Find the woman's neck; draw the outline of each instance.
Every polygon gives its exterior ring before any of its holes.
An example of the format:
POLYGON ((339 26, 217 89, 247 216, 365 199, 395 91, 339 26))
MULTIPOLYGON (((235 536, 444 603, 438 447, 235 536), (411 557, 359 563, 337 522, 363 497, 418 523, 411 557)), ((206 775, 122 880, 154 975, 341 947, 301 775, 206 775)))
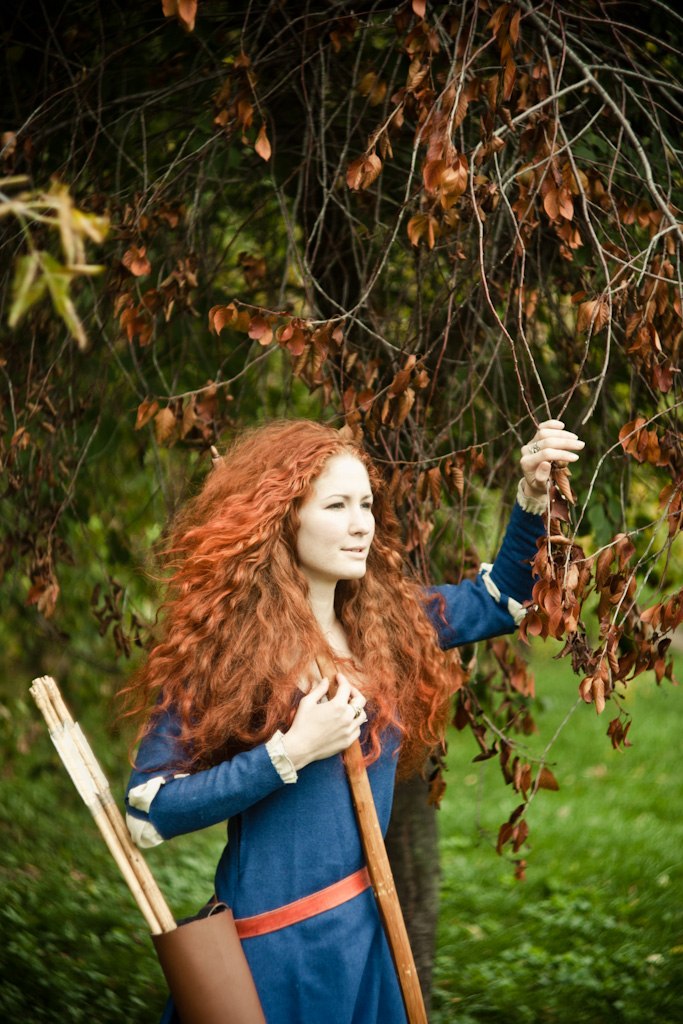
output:
POLYGON ((334 605, 334 601, 336 584, 330 584, 320 581, 313 582, 309 580, 309 602, 314 616, 323 634, 327 638, 338 626, 334 605))
POLYGON ((309 580, 309 602, 314 616, 325 639, 334 652, 344 658, 350 658, 351 654, 344 629, 336 615, 334 603, 336 584, 321 580, 309 580))
MULTIPOLYGON (((336 616, 334 604, 335 586, 327 588, 323 585, 316 585, 309 581, 309 600, 311 608, 325 640, 334 654, 343 659, 351 659, 352 655, 343 625, 336 616)), ((343 670, 348 673, 348 667, 343 670)))

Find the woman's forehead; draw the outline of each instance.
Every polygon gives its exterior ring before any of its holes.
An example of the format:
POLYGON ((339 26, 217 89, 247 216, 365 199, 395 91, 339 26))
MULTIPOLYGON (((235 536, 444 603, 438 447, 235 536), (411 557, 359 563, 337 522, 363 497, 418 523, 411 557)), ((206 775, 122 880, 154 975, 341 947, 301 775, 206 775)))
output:
POLYGON ((359 491, 370 494, 372 490, 367 470, 363 462, 351 453, 341 453, 330 457, 324 465, 322 471, 313 481, 314 491, 319 492, 332 489, 336 493, 346 493, 345 488, 354 492, 359 491))

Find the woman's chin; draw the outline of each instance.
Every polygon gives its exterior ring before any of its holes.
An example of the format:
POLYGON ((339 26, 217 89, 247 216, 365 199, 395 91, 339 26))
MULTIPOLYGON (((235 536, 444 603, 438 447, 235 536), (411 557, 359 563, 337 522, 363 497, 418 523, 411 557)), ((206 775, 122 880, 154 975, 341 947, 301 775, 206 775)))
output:
POLYGON ((340 580, 354 580, 363 578, 366 574, 367 568, 367 564, 363 564, 345 571, 344 575, 340 576, 340 580))

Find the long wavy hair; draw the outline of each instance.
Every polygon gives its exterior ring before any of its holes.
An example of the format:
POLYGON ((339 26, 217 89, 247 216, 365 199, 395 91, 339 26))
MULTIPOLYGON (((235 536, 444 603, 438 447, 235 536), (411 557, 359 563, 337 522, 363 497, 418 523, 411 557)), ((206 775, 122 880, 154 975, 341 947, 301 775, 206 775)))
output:
POLYGON ((298 510, 328 460, 338 454, 352 454, 366 466, 373 492, 376 528, 364 578, 338 582, 335 595, 336 613, 345 630, 353 662, 349 668, 361 678, 369 709, 367 762, 379 757, 381 733, 391 725, 401 733, 401 772, 412 771, 424 761, 426 750, 440 740, 448 707, 449 681, 444 659, 425 610, 421 587, 406 574, 398 523, 381 476, 363 449, 331 427, 308 421, 275 422, 243 433, 208 475, 199 493, 186 504, 174 520, 163 557, 167 574, 165 599, 160 610, 161 636, 123 694, 130 715, 143 718, 137 738, 141 738, 156 718, 172 706, 180 720, 182 745, 190 769, 205 767, 268 739, 278 727, 287 729, 301 691, 297 683, 308 675, 318 652, 334 657, 311 611, 307 581, 296 562, 298 510))

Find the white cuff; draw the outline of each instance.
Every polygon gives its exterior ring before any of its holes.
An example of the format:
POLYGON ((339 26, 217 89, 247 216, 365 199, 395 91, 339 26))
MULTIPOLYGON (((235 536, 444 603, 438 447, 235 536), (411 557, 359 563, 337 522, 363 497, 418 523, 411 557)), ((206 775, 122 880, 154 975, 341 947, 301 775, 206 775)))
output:
POLYGON ((275 769, 284 783, 288 784, 296 782, 298 777, 297 773, 291 761, 286 752, 283 741, 284 737, 282 732, 278 730, 265 745, 268 754, 275 769))
POLYGON ((126 825, 133 841, 138 848, 144 849, 153 847, 161 844, 164 840, 152 823, 147 820, 137 818, 127 813, 126 816, 126 825))
POLYGON ((520 480, 517 491, 516 500, 522 509, 528 513, 540 515, 544 513, 548 510, 548 501, 546 493, 541 498, 528 497, 524 491, 524 480, 520 480))
MULTIPOLYGON (((149 812, 150 807, 159 790, 168 780, 166 776, 156 776, 134 787, 129 791, 127 799, 130 806, 145 813, 149 812)), ((161 844, 164 840, 151 822, 147 820, 138 818, 130 814, 126 814, 126 824, 132 839, 139 848, 150 848, 161 844)), ((174 775, 173 778, 186 778, 187 773, 174 775)))
POLYGON ((511 597, 503 598, 499 589, 491 577, 490 572, 493 567, 491 563, 481 563, 479 573, 490 596, 499 604, 505 604, 509 613, 518 626, 526 615, 526 609, 523 604, 511 597))
POLYGON ((131 806, 148 814, 152 802, 161 787, 166 781, 166 776, 156 776, 143 783, 136 786, 131 789, 128 794, 128 801, 131 806))

